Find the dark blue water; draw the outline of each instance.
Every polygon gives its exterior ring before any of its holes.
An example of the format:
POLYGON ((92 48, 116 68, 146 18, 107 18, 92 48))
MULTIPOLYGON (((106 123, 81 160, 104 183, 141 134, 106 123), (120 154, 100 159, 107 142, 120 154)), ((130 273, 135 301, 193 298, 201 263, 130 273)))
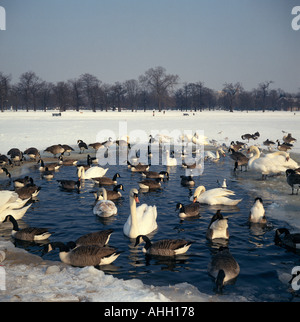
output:
MULTIPOLYGON (((201 217, 181 221, 175 208, 177 203, 188 203, 192 191, 180 185, 180 175, 185 175, 185 170, 180 166, 169 168, 170 176, 169 181, 163 182, 161 190, 139 194, 140 202, 157 206, 158 218, 158 230, 150 237, 153 241, 165 238, 183 238, 194 242, 187 253, 173 258, 164 258, 146 257, 142 251, 142 245, 134 248, 134 242, 123 235, 123 226, 130 212, 128 195, 131 188, 138 187, 137 183, 141 178, 141 174, 132 172, 125 166, 110 166, 106 175, 112 177, 117 171, 121 176, 117 182, 124 184, 123 198, 116 202, 119 214, 104 221, 93 214, 94 195, 90 192, 98 188, 89 180, 85 181, 80 193, 63 191, 59 186, 57 179, 77 179, 76 167, 63 166, 55 174, 55 178, 49 181, 42 179, 39 170, 35 164, 28 168, 28 173, 41 188, 37 200, 31 207, 21 221, 31 226, 47 227, 55 233, 48 240, 67 242, 76 239, 86 233, 110 228, 114 231, 108 244, 124 252, 110 265, 100 267, 104 272, 123 279, 139 278, 147 285, 163 286, 186 282, 195 286, 203 293, 215 295, 214 284, 206 271, 212 255, 220 245, 207 240, 205 234, 212 216, 218 208, 228 219, 230 238, 226 244, 240 265, 241 272, 234 284, 225 286, 224 294, 238 296, 242 299, 258 301, 288 301, 294 298, 290 286, 279 279, 282 273, 288 274, 294 266, 300 265, 299 256, 275 245, 273 241, 275 229, 284 224, 268 215, 268 225, 264 228, 248 226, 247 220, 254 198, 259 195, 259 191, 247 190, 247 175, 241 174, 236 175, 232 172, 233 162, 227 156, 218 163, 206 162, 202 176, 195 177, 196 187, 201 184, 210 189, 218 186, 217 179, 221 182, 226 178, 228 187, 237 193, 234 199, 244 198, 236 207, 201 205, 201 217)), ((33 253, 41 255, 43 246, 21 246, 33 253)), ((59 260, 58 251, 54 250, 43 257, 48 260, 59 260)), ((157 171, 166 170, 166 166, 152 166, 151 170, 157 171)), ((265 209, 273 200, 264 200, 265 209)))

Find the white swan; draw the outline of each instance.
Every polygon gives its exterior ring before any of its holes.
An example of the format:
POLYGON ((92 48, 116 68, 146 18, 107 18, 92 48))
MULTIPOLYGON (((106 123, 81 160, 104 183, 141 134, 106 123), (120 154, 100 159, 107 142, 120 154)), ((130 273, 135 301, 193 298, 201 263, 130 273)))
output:
POLYGON ((225 188, 216 188, 208 190, 206 190, 204 186, 199 186, 194 192, 193 196, 189 200, 193 201, 195 197, 199 203, 211 205, 228 205, 233 206, 238 204, 242 199, 234 200, 233 200, 227 197, 236 194, 232 191, 225 188))
POLYGON ((100 217, 109 217, 117 214, 117 208, 113 201, 109 200, 107 200, 107 193, 105 188, 101 188, 100 191, 102 191, 103 195, 103 200, 101 200, 97 201, 93 209, 93 212, 94 214, 99 216, 100 217))
POLYGON ((163 164, 167 166, 177 166, 177 162, 176 158, 172 158, 170 157, 170 153, 167 149, 165 152, 164 161, 163 159, 163 164))
POLYGON ((265 215, 265 210, 263 204, 263 202, 261 198, 257 197, 253 205, 250 210, 249 218, 249 222, 254 223, 259 223, 263 224, 267 223, 265 215))
POLYGON ((78 178, 83 179, 90 179, 104 176, 108 170, 108 168, 106 169, 96 166, 90 168, 86 170, 85 170, 83 166, 78 166, 78 170, 77 172, 78 178))
POLYGON ((129 197, 130 197, 130 214, 128 218, 123 227, 123 233, 130 238, 135 238, 140 235, 146 235, 154 231, 157 227, 157 221, 156 223, 157 215, 157 211, 156 206, 148 206, 147 204, 143 204, 137 208, 135 203, 139 202, 138 197, 138 189, 131 189, 129 197))
POLYGON ((255 154, 248 160, 248 166, 249 170, 253 170, 262 173, 262 178, 266 178, 267 175, 271 174, 277 174, 285 172, 287 168, 291 166, 296 168, 298 165, 294 160, 290 159, 288 153, 283 151, 279 151, 262 156, 259 150, 256 146, 252 146, 247 150, 255 154))
POLYGON ((220 157, 220 155, 221 153, 223 157, 225 157, 225 153, 223 149, 220 146, 216 151, 214 154, 212 151, 205 151, 204 155, 204 159, 207 160, 209 160, 215 162, 219 161, 220 157))

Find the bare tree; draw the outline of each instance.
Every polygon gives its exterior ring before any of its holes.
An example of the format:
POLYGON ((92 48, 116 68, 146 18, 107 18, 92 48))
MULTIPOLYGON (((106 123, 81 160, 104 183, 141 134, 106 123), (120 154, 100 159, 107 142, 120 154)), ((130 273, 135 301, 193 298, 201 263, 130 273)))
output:
POLYGON ((10 86, 11 76, 7 75, 4 75, 1 71, 0 73, 0 96, 1 112, 5 111, 4 110, 4 107, 7 105, 8 99, 9 90, 10 86))
POLYGON ((223 91, 224 96, 225 100, 225 105, 228 105, 229 111, 232 112, 233 112, 233 104, 234 100, 243 89, 242 84, 238 82, 235 84, 229 83, 225 83, 222 91, 223 91))
POLYGON ((266 81, 261 83, 260 83, 258 88, 262 95, 262 108, 263 112, 265 112, 266 106, 266 102, 268 93, 269 85, 273 83, 273 81, 266 81))
POLYGON ((164 100, 168 95, 169 93, 178 82, 180 76, 176 75, 166 74, 166 69, 160 66, 155 68, 151 68, 145 72, 145 74, 139 77, 139 81, 143 84, 147 86, 153 92, 156 97, 158 105, 159 113, 162 109, 162 104, 164 100))
POLYGON ((66 82, 60 81, 62 82, 58 82, 53 88, 53 90, 56 100, 56 102, 61 112, 62 111, 66 111, 67 108, 70 104, 70 88, 66 82))
POLYGON ((80 76, 80 81, 82 85, 84 95, 85 95, 87 102, 88 106, 95 112, 96 112, 96 108, 99 103, 100 97, 100 87, 101 81, 95 76, 87 73, 80 76))
POLYGON ((137 108, 138 104, 139 95, 140 91, 139 85, 137 80, 132 79, 124 82, 123 87, 125 91, 125 94, 129 107, 131 107, 132 111, 137 108))

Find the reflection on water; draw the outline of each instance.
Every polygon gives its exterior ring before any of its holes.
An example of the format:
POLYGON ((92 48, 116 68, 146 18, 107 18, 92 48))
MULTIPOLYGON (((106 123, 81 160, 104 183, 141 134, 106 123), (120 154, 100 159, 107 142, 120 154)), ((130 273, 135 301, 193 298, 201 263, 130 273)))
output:
MULTIPOLYGON (((118 209, 118 215, 108 218, 101 218, 94 215, 92 211, 95 200, 92 192, 98 189, 91 180, 82 180, 80 192, 62 190, 56 180, 68 179, 77 180, 76 166, 64 166, 54 173, 54 179, 44 180, 35 165, 29 168, 27 173, 41 189, 37 199, 19 223, 21 228, 27 225, 48 228, 55 233, 48 240, 66 242, 74 240, 86 233, 109 228, 114 230, 108 245, 123 251, 116 261, 110 265, 100 267, 104 272, 124 279, 137 278, 150 285, 170 285, 186 282, 196 286, 203 293, 214 294, 214 284, 207 272, 207 265, 220 246, 227 246, 240 265, 241 272, 234 284, 224 290, 224 292, 264 300, 281 300, 291 296, 288 292, 288 285, 281 283, 278 272, 290 273, 299 256, 274 245, 274 233, 276 228, 287 225, 291 227, 295 215, 298 211, 300 202, 298 196, 291 196, 284 177, 275 177, 262 182, 256 175, 249 172, 241 172, 233 173, 233 164, 231 159, 225 158, 220 163, 206 162, 203 175, 194 177, 196 187, 202 184, 208 189, 216 188, 226 177, 228 188, 236 193, 235 198, 243 200, 236 206, 215 206, 201 205, 200 216, 195 218, 180 219, 175 209, 178 202, 185 204, 191 203, 189 199, 194 190, 180 185, 180 175, 185 175, 185 169, 181 167, 150 166, 152 171, 167 170, 170 175, 169 180, 163 180, 161 189, 148 192, 141 192, 139 198, 141 204, 157 205, 158 219, 158 229, 149 236, 152 241, 168 238, 183 238, 194 242, 186 254, 170 258, 145 255, 142 251, 142 245, 134 247, 135 241, 123 235, 123 226, 130 214, 128 194, 131 188, 138 188, 138 181, 142 180, 141 174, 132 172, 125 166, 110 166, 106 176, 111 177, 117 172, 122 176, 117 180, 124 185, 123 197, 115 202, 118 209), (209 241, 205 237, 206 231, 212 217, 219 208, 228 221, 230 238, 225 241, 221 239, 209 241), (248 215, 254 200, 258 196, 263 199, 268 222, 266 226, 248 224, 248 215), (283 221, 288 218, 290 225, 283 221)), ((18 243, 15 245, 38 255, 42 255, 43 245, 18 243)), ((11 223, 0 224, 0 235, 10 240, 11 223)), ((49 260, 59 260, 57 249, 43 256, 49 260)), ((9 182, 5 179, 0 182, 2 188, 6 189, 9 182)))

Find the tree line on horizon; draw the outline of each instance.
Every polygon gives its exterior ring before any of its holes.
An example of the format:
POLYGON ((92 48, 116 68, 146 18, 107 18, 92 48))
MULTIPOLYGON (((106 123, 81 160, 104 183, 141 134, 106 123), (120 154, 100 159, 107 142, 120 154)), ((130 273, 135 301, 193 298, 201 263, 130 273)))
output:
POLYGON ((77 78, 53 83, 42 80, 32 70, 21 74, 17 83, 12 84, 11 75, 6 75, 0 71, 0 106, 1 112, 8 110, 40 110, 59 109, 60 111, 89 109, 95 112, 113 110, 121 111, 125 109, 133 110, 154 110, 173 109, 185 111, 197 111, 223 109, 232 112, 236 110, 248 111, 252 110, 271 111, 280 110, 292 111, 300 109, 300 88, 298 93, 288 93, 281 89, 270 89, 271 81, 260 82, 257 87, 249 91, 245 90, 240 82, 234 83, 224 83, 222 90, 218 91, 209 88, 201 81, 194 83, 179 83, 179 76, 167 73, 164 67, 159 66, 149 69, 137 79, 132 79, 112 84, 104 83, 95 76, 88 73, 82 74, 77 78))

